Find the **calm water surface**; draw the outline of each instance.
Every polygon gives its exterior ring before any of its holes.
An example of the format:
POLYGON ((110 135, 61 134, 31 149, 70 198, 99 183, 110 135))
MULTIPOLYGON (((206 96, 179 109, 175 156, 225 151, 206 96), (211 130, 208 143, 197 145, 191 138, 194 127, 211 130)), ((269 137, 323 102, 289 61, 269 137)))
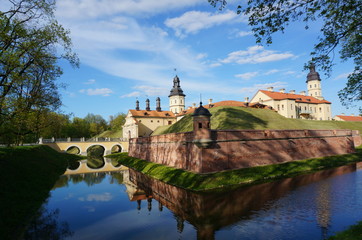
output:
MULTIPOLYGON (((257 185, 220 193, 208 193, 200 194, 186 191, 149 178, 137 172, 120 167, 121 171, 113 172, 88 173, 76 175, 74 170, 61 177, 55 186, 48 201, 44 206, 44 211, 53 212, 52 218, 59 227, 63 227, 63 236, 68 239, 222 239, 324 239, 338 231, 342 230, 362 219, 362 172, 356 165, 352 165, 331 170, 324 171, 313 174, 291 178, 276 182, 257 185)), ((99 165, 104 168, 104 164, 99 165)))

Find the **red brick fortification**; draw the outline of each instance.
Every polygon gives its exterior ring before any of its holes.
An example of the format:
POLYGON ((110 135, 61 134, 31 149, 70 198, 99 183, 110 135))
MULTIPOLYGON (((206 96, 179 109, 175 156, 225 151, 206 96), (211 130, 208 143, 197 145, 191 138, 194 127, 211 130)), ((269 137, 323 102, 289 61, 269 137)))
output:
POLYGON ((354 152, 354 140, 360 141, 360 137, 358 131, 344 130, 210 130, 212 143, 206 147, 200 146, 194 139, 198 139, 197 132, 176 133, 142 138, 135 138, 130 140, 129 151, 129 155, 141 159, 199 173, 205 173, 256 166, 266 165, 310 158, 352 153, 354 152))

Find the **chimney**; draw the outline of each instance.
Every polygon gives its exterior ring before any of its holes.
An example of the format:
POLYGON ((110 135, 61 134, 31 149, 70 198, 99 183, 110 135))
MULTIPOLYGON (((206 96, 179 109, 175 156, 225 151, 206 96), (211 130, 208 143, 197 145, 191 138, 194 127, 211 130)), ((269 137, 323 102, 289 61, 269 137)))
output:
POLYGON ((306 96, 306 91, 302 91, 301 90, 300 95, 306 96))
POLYGON ((271 92, 273 91, 273 87, 268 87, 267 90, 271 92))
POLYGON ((146 99, 146 111, 150 111, 150 103, 149 99, 146 99))
POLYGON ((289 93, 291 94, 295 94, 295 90, 290 90, 289 93))
POLYGON ((209 98, 208 103, 210 106, 212 104, 212 100, 214 99, 210 99, 209 98))
POLYGON ((285 88, 282 88, 280 89, 279 90, 280 93, 285 93, 285 88))
POLYGON ((245 98, 245 103, 248 103, 249 101, 249 97, 245 97, 244 100, 245 98))
POLYGON ((353 114, 351 114, 351 116, 356 116, 353 114))
POLYGON ((139 107, 139 102, 140 101, 136 100, 136 110, 139 111, 140 110, 139 107))
POLYGON ((192 103, 192 107, 195 108, 196 108, 196 103, 192 103))
POLYGON ((341 113, 342 116, 345 116, 345 113, 341 113))
POLYGON ((158 96, 156 99, 156 111, 160 112, 161 110, 162 112, 161 108, 160 99, 158 96))

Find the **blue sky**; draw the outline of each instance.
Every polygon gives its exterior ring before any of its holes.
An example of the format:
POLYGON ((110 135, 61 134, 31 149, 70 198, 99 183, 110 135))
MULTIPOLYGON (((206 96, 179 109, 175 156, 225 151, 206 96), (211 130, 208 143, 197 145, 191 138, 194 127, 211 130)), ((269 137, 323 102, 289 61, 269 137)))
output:
MULTIPOLYGON (((168 110, 168 96, 176 70, 186 97, 186 107, 198 102, 201 94, 204 103, 211 97, 213 101, 232 100, 244 101, 245 96, 250 98, 259 90, 272 86, 276 89, 296 90, 297 93, 306 89, 306 76, 308 72, 303 70, 303 66, 310 58, 310 53, 320 33, 321 25, 317 22, 311 23, 306 31, 303 23, 294 23, 289 26, 284 34, 278 33, 273 36, 273 44, 269 46, 258 46, 244 17, 236 14, 236 4, 244 1, 228 1, 227 8, 222 11, 209 5, 208 0, 185 0, 181 1, 167 0, 152 1, 148 0, 58 0, 57 5, 56 17, 63 26, 71 31, 74 51, 78 53, 81 62, 80 69, 73 69, 67 62, 60 62, 65 72, 59 81, 67 85, 66 89, 62 91, 63 113, 72 113, 76 116, 83 117, 88 113, 100 114, 107 120, 112 115, 134 109, 136 99, 140 100, 140 107, 144 110, 146 97, 151 100, 151 109, 155 109, 155 99, 160 96, 162 108, 168 110)), ((332 102, 332 115, 358 113, 358 107, 347 109, 341 105, 337 95, 338 91, 345 86, 347 74, 354 70, 351 62, 342 63, 336 56, 336 65, 329 79, 321 71, 323 97, 332 102)))

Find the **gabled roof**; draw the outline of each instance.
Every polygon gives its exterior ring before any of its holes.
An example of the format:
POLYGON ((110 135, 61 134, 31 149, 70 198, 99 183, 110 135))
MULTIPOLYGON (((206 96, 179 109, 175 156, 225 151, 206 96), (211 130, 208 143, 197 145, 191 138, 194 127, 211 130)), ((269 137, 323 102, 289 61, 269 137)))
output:
POLYGON ((263 93, 269 97, 274 100, 282 100, 286 99, 295 100, 296 102, 305 103, 309 103, 318 104, 325 103, 330 104, 332 103, 326 100, 320 100, 316 98, 311 96, 307 96, 298 94, 284 93, 271 91, 263 90, 258 90, 263 93))
POLYGON ((338 117, 343 120, 346 121, 361 121, 362 123, 362 116, 350 116, 340 115, 336 115, 336 117, 338 117))
POLYGON ((129 111, 133 117, 147 117, 164 118, 170 118, 175 117, 175 114, 173 112, 169 111, 159 111, 153 110, 149 111, 143 110, 138 110, 130 109, 129 111))

